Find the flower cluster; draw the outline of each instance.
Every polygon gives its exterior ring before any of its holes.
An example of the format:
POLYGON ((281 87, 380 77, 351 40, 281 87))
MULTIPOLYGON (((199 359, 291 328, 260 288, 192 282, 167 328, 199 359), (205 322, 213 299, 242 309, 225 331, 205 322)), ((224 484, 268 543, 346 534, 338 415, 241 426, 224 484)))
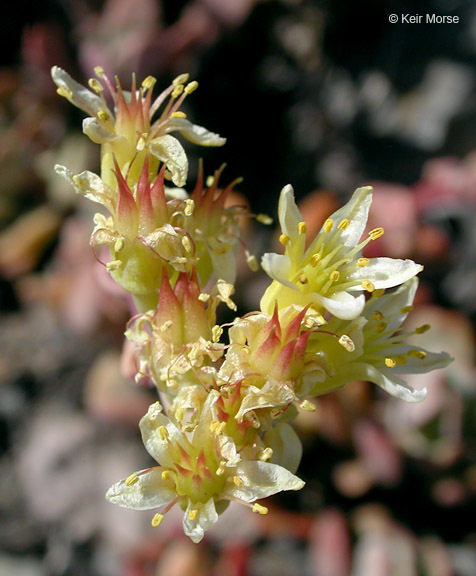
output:
MULTIPOLYGON (((257 501, 284 490, 300 490, 305 483, 295 475, 303 449, 290 423, 300 409, 313 410, 311 399, 358 379, 373 382, 391 394, 408 401, 421 401, 426 392, 411 389, 400 376, 444 367, 451 360, 446 353, 433 354, 418 347, 405 345, 402 325, 412 306, 421 267, 410 260, 362 257, 363 246, 384 234, 381 228, 372 229, 362 241, 372 197, 371 187, 358 188, 346 206, 331 215, 315 238, 306 247, 306 226, 296 205, 291 185, 282 190, 279 203, 280 240, 285 254, 264 254, 261 265, 272 280, 261 298, 260 309, 235 319, 227 331, 228 343, 223 342, 224 327, 217 324, 217 307, 224 302, 232 311, 237 249, 242 245, 240 220, 245 208, 229 205, 228 197, 236 181, 220 189, 221 168, 205 182, 200 165, 195 189, 189 194, 184 189, 189 164, 182 144, 170 133, 177 132, 195 144, 220 147, 226 140, 189 121, 179 109, 185 97, 199 86, 182 74, 153 101, 154 78, 148 77, 138 87, 134 76, 130 93, 113 83, 99 66, 86 89, 57 66, 51 72, 59 93, 90 116, 83 121, 83 132, 101 147, 101 173, 72 174, 66 167, 56 166, 56 171, 70 182, 76 192, 103 206, 109 214, 96 213, 90 245, 106 254, 106 269, 116 283, 132 295, 137 313, 130 319, 125 333, 135 352, 138 382, 145 379, 156 385, 160 400, 152 404, 140 423, 143 443, 158 465, 135 473, 109 488, 107 499, 121 506, 138 509, 158 509, 151 522, 156 527, 173 504, 182 507, 184 532, 195 542, 199 542, 232 500, 263 514, 268 509, 257 501)), ((247 253, 251 268, 257 262, 247 253)))

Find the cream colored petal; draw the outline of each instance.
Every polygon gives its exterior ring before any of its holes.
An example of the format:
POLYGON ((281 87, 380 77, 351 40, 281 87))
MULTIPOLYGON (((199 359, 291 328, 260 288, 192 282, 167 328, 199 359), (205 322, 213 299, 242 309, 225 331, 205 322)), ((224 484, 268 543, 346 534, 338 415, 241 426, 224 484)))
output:
POLYGON ((206 503, 189 503, 183 517, 183 529, 185 534, 195 543, 200 542, 203 538, 205 533, 218 519, 218 515, 215 506, 214 498, 210 498, 206 503))
POLYGON ((317 303, 336 317, 343 320, 352 320, 361 314, 364 308, 365 303, 365 299, 364 295, 354 296, 346 292, 338 292, 328 298, 315 293, 312 294, 312 299, 317 303))
POLYGON ((188 162, 187 157, 183 148, 179 141, 175 137, 168 135, 164 135, 156 138, 149 145, 151 153, 164 163, 171 174, 172 181, 176 186, 181 187, 186 183, 188 168, 188 162))
POLYGON ((83 133, 91 139, 91 141, 97 144, 101 144, 115 140, 120 137, 107 131, 94 117, 84 118, 82 125, 83 133))
POLYGON ((161 477, 162 468, 155 467, 148 470, 137 472, 136 475, 137 479, 129 485, 126 485, 126 480, 119 481, 109 488, 106 494, 106 499, 110 502, 123 507, 139 510, 145 510, 162 507, 170 503, 177 495, 161 477))
POLYGON ((51 75, 53 80, 57 87, 63 91, 62 95, 63 95, 74 105, 92 116, 95 116, 99 110, 103 110, 111 116, 113 116, 108 109, 104 107, 102 100, 94 93, 71 78, 69 74, 61 68, 57 66, 53 66, 51 70, 51 75), (66 95, 70 93, 70 97, 66 95))
POLYGON ((356 267, 347 278, 356 282, 356 288, 363 289, 361 286, 362 281, 368 280, 373 284, 376 289, 387 288, 393 287, 402 284, 423 270, 423 266, 417 264, 411 260, 407 259, 406 260, 387 258, 376 258, 370 259, 370 263, 366 266, 362 267, 356 267))
POLYGON ((276 426, 267 432, 264 437, 265 444, 271 448, 273 453, 269 463, 277 464, 284 467, 288 470, 293 473, 297 471, 302 455, 303 450, 301 442, 293 427, 287 423, 283 423, 276 426))
POLYGON ((182 435, 169 419, 162 412, 162 407, 158 401, 150 406, 147 413, 141 420, 139 424, 144 445, 149 454, 160 464, 164 466, 171 466, 174 462, 170 452, 170 446, 177 446, 182 439, 182 435))
POLYGON ((166 132, 179 131, 182 136, 192 143, 203 146, 223 146, 226 142, 226 138, 221 137, 220 135, 209 131, 204 127, 194 124, 187 119, 173 118, 167 124, 166 132))

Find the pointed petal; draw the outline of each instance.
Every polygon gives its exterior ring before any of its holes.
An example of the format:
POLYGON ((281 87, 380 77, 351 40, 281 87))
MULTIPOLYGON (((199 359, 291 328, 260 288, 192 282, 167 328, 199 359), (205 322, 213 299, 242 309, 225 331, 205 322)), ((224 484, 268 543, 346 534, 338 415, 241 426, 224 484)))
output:
POLYGON ((83 132, 86 135, 96 144, 101 144, 115 140, 120 137, 113 134, 108 131, 99 123, 95 117, 89 117, 84 119, 82 124, 83 132))
POLYGON ((305 483, 302 480, 281 466, 270 463, 258 461, 246 461, 238 464, 236 468, 236 474, 243 481, 243 485, 238 487, 232 484, 226 487, 225 491, 232 496, 248 502, 252 502, 258 499, 270 496, 284 490, 301 490, 305 483))
POLYGON ((203 539, 205 531, 209 529, 218 519, 218 515, 216 511, 214 500, 212 498, 204 503, 189 503, 183 517, 183 525, 184 533, 191 538, 194 543, 198 543, 203 539), (195 511, 196 509, 197 513, 193 519, 190 519, 189 511, 195 511))
POLYGON ((360 268, 356 267, 349 276, 349 280, 355 280, 359 286, 363 280, 368 280, 373 284, 376 289, 388 288, 402 284, 420 272, 424 267, 408 259, 404 260, 388 258, 373 258, 368 265, 360 268))
POLYGON ((287 256, 274 253, 265 253, 262 258, 261 265, 265 272, 273 279, 297 291, 296 285, 289 281, 288 281, 291 271, 291 262, 287 256))
POLYGON ((367 302, 364 310, 364 314, 367 318, 371 318, 374 312, 378 310, 382 313, 385 319, 389 318, 387 328, 388 331, 394 331, 398 329, 406 318, 408 314, 408 307, 412 305, 419 283, 418 277, 414 277, 409 280, 400 286, 393 292, 389 294, 385 294, 378 298, 373 297, 367 302))
POLYGON ((186 182, 188 170, 188 162, 187 157, 183 148, 179 141, 175 137, 168 135, 164 135, 156 138, 150 143, 150 149, 151 153, 164 163, 171 174, 173 183, 179 187, 183 186, 186 182))
POLYGON ((450 364, 453 360, 450 355, 445 352, 438 353, 430 352, 420 347, 409 345, 385 349, 385 353, 392 357, 401 355, 405 357, 405 363, 397 365, 393 370, 399 374, 416 374, 429 372, 433 370, 444 368, 450 364), (421 357, 417 356, 421 353, 421 357))
POLYGON ((187 119, 173 118, 168 123, 166 129, 167 133, 174 131, 178 131, 189 141, 195 144, 205 146, 223 146, 226 142, 226 138, 221 137, 220 135, 209 131, 204 127, 194 124, 187 119))
POLYGON ((274 451, 270 462, 284 467, 288 470, 293 473, 297 471, 302 455, 303 450, 301 442, 293 427, 286 423, 275 426, 265 434, 265 443, 274 451))
POLYGON ((293 187, 289 184, 281 190, 278 208, 278 216, 282 232, 288 236, 293 240, 298 236, 298 223, 304 220, 296 204, 295 200, 293 187))
POLYGON ((356 363, 352 366, 355 371, 355 378, 372 382, 379 386, 391 395, 407 402, 419 402, 425 399, 427 393, 426 388, 421 390, 416 390, 410 386, 403 380, 386 369, 381 371, 369 364, 356 363))
POLYGON ((179 431, 168 418, 162 412, 162 408, 159 402, 156 402, 149 407, 147 414, 141 420, 139 424, 144 445, 149 454, 160 464, 164 466, 171 466, 174 462, 169 452, 169 444, 174 445, 178 445, 182 437, 179 431))
POLYGON ((104 206, 113 214, 114 209, 113 202, 114 194, 104 183, 101 178, 92 172, 86 170, 77 175, 73 175, 69 169, 60 165, 54 165, 55 172, 62 177, 72 185, 76 193, 80 194, 91 200, 104 206))
POLYGON ((365 304, 365 298, 363 295, 353 296, 346 292, 337 292, 337 293, 328 298, 315 293, 312 294, 313 300, 336 317, 345 320, 352 320, 361 314, 365 304))
POLYGON ((176 493, 170 489, 161 476, 162 471, 162 467, 155 467, 145 471, 137 472, 137 480, 131 485, 127 486, 124 480, 118 482, 109 488, 106 494, 107 500, 122 507, 130 508, 138 510, 146 510, 161 507, 170 503, 176 497, 176 493))
POLYGON ((61 68, 57 66, 53 66, 51 70, 51 75, 54 82, 58 88, 62 89, 62 94, 74 105, 92 116, 96 115, 98 111, 102 109, 111 116, 113 116, 108 109, 104 110, 104 105, 101 99, 94 93, 71 78, 69 74, 61 68), (70 97, 66 95, 70 93, 70 97))

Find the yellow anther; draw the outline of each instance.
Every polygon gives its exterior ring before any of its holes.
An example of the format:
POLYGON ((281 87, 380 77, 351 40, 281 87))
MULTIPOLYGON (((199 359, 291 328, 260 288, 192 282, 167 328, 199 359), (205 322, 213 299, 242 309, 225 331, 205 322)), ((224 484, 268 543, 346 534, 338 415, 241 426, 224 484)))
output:
POLYGON ((195 206, 195 203, 193 199, 188 198, 185 202, 184 214, 187 216, 191 216, 193 214, 195 206))
POLYGON ((162 521, 164 517, 164 515, 157 513, 156 513, 152 519, 151 522, 152 527, 158 527, 162 521))
POLYGON ((334 282, 337 282, 340 278, 340 273, 336 270, 335 270, 329 275, 329 279, 334 282))
POLYGON ((122 238, 118 238, 115 243, 114 246, 114 251, 116 252, 120 252, 124 247, 124 241, 122 238))
POLYGON ((110 117, 105 111, 101 109, 97 112, 97 116, 100 121, 105 122, 109 121, 110 117))
POLYGON ((213 342, 217 342, 219 341, 221 336, 223 333, 223 329, 218 325, 214 325, 212 329, 212 340, 213 342))
POLYGON ((169 433, 166 427, 167 426, 162 425, 158 427, 157 431, 162 441, 167 441, 169 438, 169 433))
POLYGON ((404 357, 405 356, 399 355, 395 357, 396 364, 401 365, 402 365, 406 363, 406 358, 404 357))
POLYGON ((324 222, 323 229, 325 233, 327 233, 331 231, 333 225, 333 221, 332 219, 328 219, 324 222))
POLYGON ((213 175, 209 175, 206 179, 205 183, 208 188, 212 187, 215 182, 215 179, 213 175))
MULTIPOLYGON (((73 175, 72 180, 74 185, 78 187, 82 187, 82 181, 79 175, 73 175)), ((98 213, 97 215, 99 215, 98 213)), ((101 214, 100 216, 102 216, 101 214)))
POLYGON ((273 223, 273 219, 269 216, 261 213, 256 215, 256 220, 260 223, 266 225, 270 225, 273 223))
POLYGON ((146 136, 145 138, 143 134, 138 140, 136 146, 136 150, 141 151, 145 149, 146 143, 146 136))
POLYGON ((269 447, 268 447, 264 449, 258 454, 258 459, 261 461, 265 462, 269 460, 272 456, 273 454, 273 450, 269 447))
POLYGON ((390 368, 394 368, 396 365, 397 364, 395 360, 389 357, 386 357, 385 360, 385 365, 390 368))
POLYGON ((313 412, 316 410, 316 406, 313 403, 306 399, 302 403, 301 401, 300 407, 304 410, 309 412, 313 412))
POLYGON ((241 487, 244 485, 244 481, 238 476, 233 476, 233 482, 237 487, 241 487))
POLYGON ((307 284, 308 282, 308 278, 304 275, 306 274, 301 274, 298 279, 299 283, 303 284, 307 284))
POLYGON ((149 74, 142 82, 142 87, 145 91, 149 90, 154 86, 156 82, 156 78, 150 75, 149 74))
POLYGON ((284 246, 285 246, 290 242, 290 238, 289 236, 285 234, 281 234, 278 239, 280 243, 284 246))
POLYGON ((412 311, 413 310, 413 306, 411 305, 407 305, 409 306, 405 306, 400 309, 400 313, 402 314, 406 314, 412 311))
POLYGON ((255 272, 259 269, 259 265, 257 260, 255 256, 251 254, 246 250, 245 252, 246 260, 247 264, 251 271, 255 272))
POLYGON ((184 88, 183 84, 177 84, 174 88, 171 94, 171 97, 175 99, 179 97, 182 93, 184 89, 184 88))
POLYGON ((106 269, 108 272, 112 272, 120 269, 123 265, 122 261, 120 260, 114 260, 107 263, 106 264, 106 269))
POLYGON ((259 504, 260 503, 254 503, 252 509, 252 511, 261 515, 264 515, 268 513, 268 508, 259 504))
POLYGON ((376 310, 373 315, 372 318, 374 320, 379 320, 379 321, 383 320, 384 316, 379 310, 376 310))
POLYGON ((195 91, 198 87, 198 83, 197 81, 193 81, 188 84, 187 85, 184 90, 187 95, 188 95, 195 91))
POLYGON ((424 359, 425 359, 427 355, 425 351, 421 350, 414 349, 407 352, 408 356, 423 360, 424 359))
POLYGON ((310 262, 311 266, 313 267, 317 266, 317 265, 321 259, 321 254, 317 253, 311 257, 310 262))
POLYGON ((344 334, 338 340, 340 345, 344 347, 348 352, 354 352, 355 350, 355 344, 354 342, 349 336, 344 334))
POLYGON ((367 266, 370 262, 370 260, 368 258, 362 257, 357 260, 357 266, 362 267, 363 267, 367 266))
POLYGON ((198 300, 205 303, 206 302, 210 299, 210 294, 206 293, 200 293, 198 297, 198 300))
POLYGON ((372 240, 375 240, 379 238, 384 234, 384 229, 381 227, 377 227, 379 228, 372 229, 368 234, 372 240))
POLYGON ((216 471, 216 475, 219 476, 223 475, 224 474, 226 462, 225 461, 221 461, 216 471))
POLYGON ((186 252, 190 254, 193 250, 193 246, 191 241, 189 237, 187 236, 183 236, 181 242, 186 252))
POLYGON ((104 88, 103 87, 101 83, 95 78, 91 78, 88 80, 88 84, 91 89, 98 94, 102 92, 104 88))
POLYGON ((338 229, 345 230, 348 226, 350 222, 349 219, 346 218, 342 220, 341 221, 338 225, 338 229))
POLYGON ((161 479, 165 481, 169 479, 171 474, 170 470, 163 470, 161 473, 161 479))
POLYGON ((367 280, 363 280, 361 284, 363 289, 371 293, 375 291, 375 287, 373 284, 373 283, 366 279, 367 280))
POLYGON ((307 230, 306 222, 302 221, 298 223, 298 233, 302 235, 302 234, 306 234, 307 230))
POLYGON ((183 85, 187 82, 189 78, 189 74, 188 73, 185 73, 178 75, 173 81, 172 83, 174 86, 183 85))
POLYGON ((171 327, 173 323, 172 320, 167 320, 160 326, 160 330, 163 334, 164 333, 171 327))
POLYGON ((72 91, 68 88, 61 86, 62 87, 58 87, 56 91, 58 95, 67 99, 71 99, 73 95, 72 91))
POLYGON ((416 328, 415 331, 418 334, 422 334, 428 331, 431 327, 429 324, 426 324, 416 328))
POLYGON ((178 118, 185 119, 187 116, 184 112, 180 111, 176 111, 171 114, 171 118, 178 118))
POLYGON ((189 509, 188 514, 188 519, 192 521, 196 519, 198 512, 198 510, 196 509, 189 509))
POLYGON ((98 77, 100 78, 104 77, 104 69, 100 66, 95 66, 93 70, 94 74, 98 77))
POLYGON ((167 379, 167 387, 173 390, 177 389, 178 387, 178 381, 174 379, 170 378, 171 379, 167 379))
POLYGON ((379 322, 375 328, 375 329, 377 333, 381 333, 384 332, 387 327, 387 323, 385 322, 379 322))
POLYGON ((133 473, 127 477, 124 482, 125 485, 127 486, 131 486, 136 483, 139 479, 139 478, 136 473, 133 473))
POLYGON ((385 292, 385 289, 377 289, 373 292, 373 296, 378 298, 379 297, 383 296, 385 292))

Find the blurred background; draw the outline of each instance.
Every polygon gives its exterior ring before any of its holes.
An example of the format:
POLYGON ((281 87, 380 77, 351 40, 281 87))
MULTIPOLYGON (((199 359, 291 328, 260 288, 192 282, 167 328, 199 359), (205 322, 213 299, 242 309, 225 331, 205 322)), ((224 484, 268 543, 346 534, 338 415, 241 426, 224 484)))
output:
MULTIPOLYGON (((476 2, 467 0, 161 0, 15 0, 1 20, 0 45, 0 576, 349 576, 476 576, 476 393, 475 360, 476 281, 476 2), (188 117, 229 139, 223 150, 186 147, 190 161, 189 185, 193 184, 199 156, 209 174, 226 162, 223 182, 244 176, 238 190, 254 212, 275 215, 280 188, 291 182, 310 229, 314 229, 360 185, 372 184, 375 189, 370 226, 384 226, 386 233, 366 255, 411 258, 425 265, 410 326, 430 323, 433 328, 418 341, 433 351, 447 350, 455 359, 448 369, 409 379, 414 387, 428 386, 428 398, 420 405, 407 405, 360 381, 315 401, 318 409, 295 423, 306 447, 299 473, 307 483, 301 492, 273 497, 267 517, 232 507, 198 547, 181 534, 180 515, 169 514, 159 530, 150 527, 150 514, 121 509, 103 501, 110 484, 149 464, 136 427, 156 393, 133 385, 126 375, 122 334, 129 315, 128 300, 112 285, 88 245, 94 206, 77 196, 53 172, 54 163, 66 164, 73 172, 98 169, 98 148, 80 133, 83 114, 57 95, 48 70, 58 64, 84 84, 98 63, 127 88, 133 71, 141 79, 152 73, 164 89, 175 75, 188 70, 201 86, 184 104, 188 117), (390 14, 458 15, 458 24, 391 24, 390 14)), ((244 274, 236 290, 241 313, 256 308, 267 279, 244 274)), ((275 230, 250 223, 246 230, 248 245, 258 256, 275 245, 275 230)))

